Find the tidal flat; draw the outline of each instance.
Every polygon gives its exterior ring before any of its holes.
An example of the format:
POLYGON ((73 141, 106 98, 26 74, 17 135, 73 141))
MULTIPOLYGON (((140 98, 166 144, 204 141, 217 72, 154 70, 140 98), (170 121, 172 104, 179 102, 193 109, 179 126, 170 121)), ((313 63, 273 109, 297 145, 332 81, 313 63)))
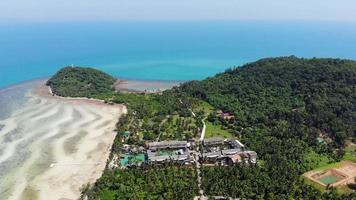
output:
MULTIPOLYGON (((22 102, 11 108, 6 116, 2 117, 0 123, 0 199, 28 200, 63 199, 77 199, 80 194, 80 188, 87 183, 92 183, 101 176, 106 164, 115 135, 115 125, 122 114, 127 112, 125 107, 121 105, 108 105, 99 101, 82 99, 59 98, 51 96, 43 81, 39 81, 24 92, 22 102)), ((0 97, 9 99, 9 94, 0 97)))

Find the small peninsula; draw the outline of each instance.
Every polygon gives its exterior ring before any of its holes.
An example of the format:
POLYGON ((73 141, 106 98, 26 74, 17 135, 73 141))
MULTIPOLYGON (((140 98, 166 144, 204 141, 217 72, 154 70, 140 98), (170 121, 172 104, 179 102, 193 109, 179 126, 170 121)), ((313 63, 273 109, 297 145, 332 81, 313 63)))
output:
POLYGON ((51 78, 47 81, 47 85, 52 89, 53 94, 64 97, 81 97, 94 98, 102 94, 110 92, 114 90, 114 84, 117 80, 117 79, 105 73, 100 71, 93 68, 77 67, 65 67, 60 70, 51 78))

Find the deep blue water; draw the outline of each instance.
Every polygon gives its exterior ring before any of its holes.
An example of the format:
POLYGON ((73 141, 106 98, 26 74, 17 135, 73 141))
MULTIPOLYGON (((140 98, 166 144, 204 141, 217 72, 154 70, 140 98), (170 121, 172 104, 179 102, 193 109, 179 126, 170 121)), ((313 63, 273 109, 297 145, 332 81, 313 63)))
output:
POLYGON ((22 81, 48 76, 52 74, 61 67, 71 64, 85 66, 93 66, 122 78, 154 80, 183 80, 202 79, 233 66, 236 66, 265 57, 294 55, 302 57, 336 57, 352 59, 356 59, 356 24, 347 23, 305 22, 248 22, 134 22, 88 23, 30 24, 0 24, 0 88, 22 81))

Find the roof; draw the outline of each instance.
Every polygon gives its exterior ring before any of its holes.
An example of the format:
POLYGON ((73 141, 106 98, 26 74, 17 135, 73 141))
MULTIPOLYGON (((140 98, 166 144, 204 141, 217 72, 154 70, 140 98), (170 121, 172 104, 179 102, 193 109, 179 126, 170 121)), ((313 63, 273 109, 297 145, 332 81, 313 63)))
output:
POLYGON ((257 157, 257 153, 254 151, 245 151, 244 154, 252 158, 256 158, 257 157))
POLYGON ((217 152, 213 152, 203 153, 203 157, 206 158, 211 158, 220 157, 221 156, 221 152, 219 151, 217 152))
POLYGON ((230 140, 230 144, 236 148, 243 148, 244 146, 240 141, 236 140, 230 140))
POLYGON ((240 154, 237 154, 233 155, 229 156, 229 157, 234 163, 242 161, 242 158, 240 154))
POLYGON ((231 155, 236 154, 242 151, 240 150, 242 149, 236 148, 232 149, 230 149, 222 150, 222 154, 227 155, 231 155))
POLYGON ((188 159, 189 155, 190 154, 176 155, 159 155, 161 156, 154 155, 150 154, 152 155, 148 155, 148 160, 150 161, 154 161, 158 162, 168 160, 184 160, 188 159))
POLYGON ((225 139, 221 137, 212 137, 210 138, 204 139, 203 143, 207 145, 212 144, 220 144, 224 143, 225 139))
POLYGON ((149 148, 151 149, 168 148, 183 148, 187 147, 187 142, 185 141, 163 141, 159 142, 152 142, 148 144, 149 148))
POLYGON ((169 159, 169 156, 167 155, 160 156, 152 155, 148 157, 148 160, 151 161, 164 161, 169 159))

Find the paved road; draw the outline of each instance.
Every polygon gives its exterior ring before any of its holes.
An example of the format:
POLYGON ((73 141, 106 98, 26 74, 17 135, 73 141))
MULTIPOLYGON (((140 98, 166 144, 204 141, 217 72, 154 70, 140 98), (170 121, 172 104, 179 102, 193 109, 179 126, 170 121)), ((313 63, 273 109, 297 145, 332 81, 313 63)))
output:
MULTIPOLYGON (((204 191, 202 187, 202 177, 201 168, 202 166, 200 162, 199 161, 199 157, 203 156, 202 155, 200 148, 200 143, 204 140, 206 128, 206 124, 205 124, 204 120, 202 120, 203 128, 201 132, 198 144, 196 144, 196 148, 194 152, 194 160, 196 164, 197 175, 197 179, 199 191, 199 196, 197 196, 193 199, 196 200, 208 200, 208 197, 204 196, 204 191)), ((191 112, 192 116, 196 118, 196 114, 190 109, 188 110, 191 112)), ((180 98, 179 101, 182 105, 183 103, 181 99, 180 98)))
POLYGON ((200 141, 202 142, 204 140, 206 129, 206 125, 204 121, 205 120, 202 120, 203 126, 203 128, 201 134, 200 141))

